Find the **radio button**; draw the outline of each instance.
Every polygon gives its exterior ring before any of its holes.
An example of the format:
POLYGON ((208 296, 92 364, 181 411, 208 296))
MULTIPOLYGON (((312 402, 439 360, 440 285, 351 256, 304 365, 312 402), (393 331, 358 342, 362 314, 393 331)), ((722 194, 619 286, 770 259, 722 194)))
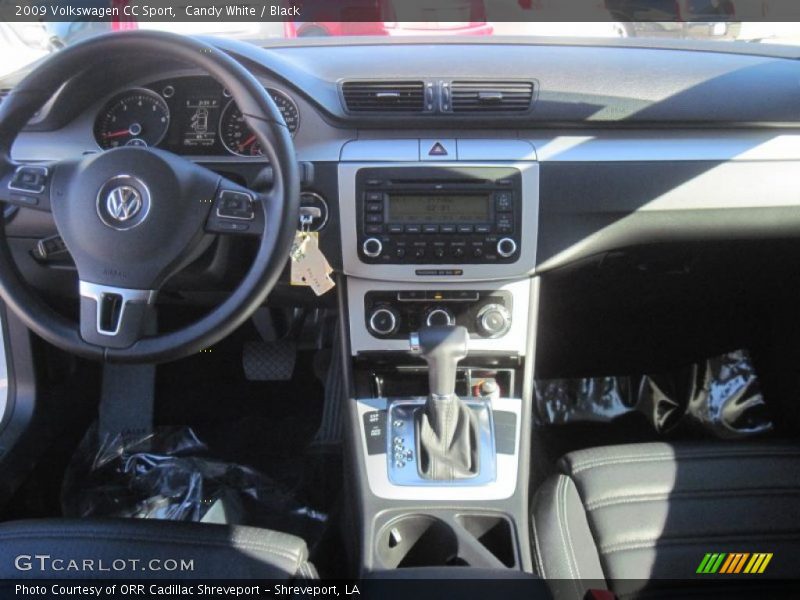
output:
POLYGON ((383 226, 381 225, 366 225, 365 228, 365 232, 368 234, 375 234, 382 233, 383 231, 383 226))
POLYGON ((513 239, 509 238, 504 238, 497 242, 497 252, 500 256, 504 258, 508 258, 515 254, 517 250, 517 244, 513 239))
POLYGON ((498 212, 509 212, 513 210, 513 197, 511 192, 504 192, 496 192, 494 196, 495 200, 495 207, 498 212))
POLYGON ((408 233, 417 234, 421 233, 421 229, 420 225, 406 225, 405 228, 405 232, 408 233))
POLYGON ((383 223, 383 215, 381 214, 367 214, 366 216, 365 214, 365 219, 366 223, 373 223, 371 224, 383 223))
POLYGON ((383 213, 383 205, 384 204, 380 203, 371 202, 366 204, 366 211, 369 213, 383 213))
POLYGON ((497 231, 499 233, 509 233, 513 232, 513 222, 510 214, 503 214, 498 216, 496 223, 497 231))
POLYGON ((429 225, 425 224, 427 225, 423 225, 423 233, 430 234, 434 234, 439 232, 439 226, 437 225, 429 225))
POLYGON ((491 233, 491 226, 489 225, 476 225, 474 229, 475 233, 477 233, 486 234, 491 233))
POLYGON ((383 247, 381 243, 378 239, 374 238, 370 238, 365 240, 362 246, 363 253, 370 258, 374 258, 378 257, 382 253, 383 247))
POLYGON ((426 292, 414 290, 415 291, 404 291, 398 292, 397 297, 398 301, 417 301, 426 299, 426 292))
POLYGON ((441 225, 440 228, 440 232, 444 234, 451 234, 456 232, 456 228, 455 225, 441 225))
POLYGON ((471 225, 459 225, 458 228, 458 233, 472 233, 473 231, 473 226, 471 225))
POLYGON ((395 224, 390 224, 389 223, 388 228, 389 233, 398 234, 402 234, 404 230, 403 225, 395 224))
POLYGON ((368 202, 382 202, 384 198, 384 194, 381 192, 365 192, 365 200, 368 202))

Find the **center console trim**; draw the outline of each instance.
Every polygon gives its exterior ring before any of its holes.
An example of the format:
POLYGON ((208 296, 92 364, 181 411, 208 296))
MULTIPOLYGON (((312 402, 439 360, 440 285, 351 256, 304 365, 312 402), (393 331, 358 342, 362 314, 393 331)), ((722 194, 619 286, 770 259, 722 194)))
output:
POLYGON ((374 336, 367 330, 364 299, 367 292, 384 290, 389 291, 436 290, 469 290, 509 291, 512 296, 512 326, 504 335, 492 338, 471 338, 469 347, 471 355, 478 355, 482 352, 500 352, 510 355, 524 356, 526 352, 529 323, 528 307, 530 302, 530 279, 526 278, 513 281, 495 282, 450 283, 437 285, 418 283, 400 283, 348 277, 346 281, 347 293, 347 314, 349 327, 351 352, 354 357, 361 352, 384 351, 409 351, 408 339, 382 339, 374 336))
MULTIPOLYGON (((373 495, 382 499, 417 501, 447 501, 451 502, 501 500, 510 498, 516 490, 519 464, 522 421, 522 401, 518 398, 496 398, 491 400, 492 411, 513 412, 516 417, 516 426, 514 446, 515 451, 513 455, 496 453, 496 475, 493 481, 476 486, 438 484, 434 485, 394 485, 389 478, 386 454, 369 454, 367 446, 366 434, 363 427, 359 427, 358 439, 360 439, 362 456, 365 462, 368 485, 373 495)), ((358 423, 362 423, 366 413, 377 411, 386 411, 393 398, 358 398, 356 402, 358 423)))

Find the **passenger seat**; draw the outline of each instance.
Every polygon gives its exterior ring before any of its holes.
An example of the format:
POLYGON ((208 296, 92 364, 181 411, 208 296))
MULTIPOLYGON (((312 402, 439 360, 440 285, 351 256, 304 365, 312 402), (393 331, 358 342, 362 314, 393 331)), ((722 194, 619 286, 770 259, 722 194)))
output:
POLYGON ((673 579, 719 580, 727 577, 731 583, 738 583, 756 553, 772 554, 759 578, 800 578, 800 443, 711 443, 676 444, 656 443, 609 446, 572 452, 559 460, 558 473, 547 480, 535 494, 532 510, 533 550, 537 568, 545 579, 562 580, 557 596, 582 598, 588 589, 608 589, 623 595, 654 580, 673 579), (717 573, 697 573, 708 553, 727 556, 714 558, 717 573), (735 572, 740 561, 739 575, 722 573, 732 566, 735 572), (748 554, 743 559, 731 554, 748 554))

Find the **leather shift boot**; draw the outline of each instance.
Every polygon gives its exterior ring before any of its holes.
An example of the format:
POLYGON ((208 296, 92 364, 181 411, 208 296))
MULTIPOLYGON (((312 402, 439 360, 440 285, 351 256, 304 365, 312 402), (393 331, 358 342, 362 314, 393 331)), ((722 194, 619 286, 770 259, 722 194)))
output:
POLYGON ((455 395, 430 398, 423 409, 417 413, 416 426, 416 437, 419 441, 418 453, 420 474, 427 479, 438 480, 453 480, 469 478, 477 475, 479 471, 478 456, 477 421, 471 409, 455 395))

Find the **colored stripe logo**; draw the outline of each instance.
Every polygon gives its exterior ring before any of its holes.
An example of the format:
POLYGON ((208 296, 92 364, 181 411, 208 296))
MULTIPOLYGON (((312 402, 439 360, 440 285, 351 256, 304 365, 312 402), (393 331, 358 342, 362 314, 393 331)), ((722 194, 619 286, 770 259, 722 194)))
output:
POLYGON ((762 574, 773 557, 773 553, 706 553, 696 571, 697 574, 762 574))

